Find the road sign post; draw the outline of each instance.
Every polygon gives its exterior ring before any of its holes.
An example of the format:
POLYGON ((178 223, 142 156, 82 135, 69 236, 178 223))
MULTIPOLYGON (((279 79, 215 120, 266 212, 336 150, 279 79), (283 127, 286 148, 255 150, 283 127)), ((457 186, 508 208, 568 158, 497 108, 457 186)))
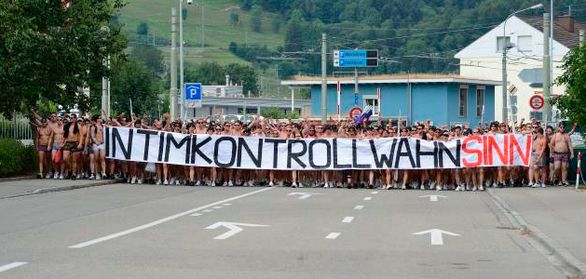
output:
POLYGON ((186 108, 201 108, 202 104, 202 84, 200 83, 185 83, 184 88, 184 94, 183 98, 184 100, 184 104, 186 108))

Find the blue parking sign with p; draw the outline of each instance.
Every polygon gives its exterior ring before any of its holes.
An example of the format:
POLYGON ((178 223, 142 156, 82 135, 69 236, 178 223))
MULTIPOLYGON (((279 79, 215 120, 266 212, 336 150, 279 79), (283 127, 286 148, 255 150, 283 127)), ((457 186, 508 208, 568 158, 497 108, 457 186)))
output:
POLYGON ((202 98, 202 84, 200 83, 185 83, 184 88, 185 100, 201 100, 202 98))

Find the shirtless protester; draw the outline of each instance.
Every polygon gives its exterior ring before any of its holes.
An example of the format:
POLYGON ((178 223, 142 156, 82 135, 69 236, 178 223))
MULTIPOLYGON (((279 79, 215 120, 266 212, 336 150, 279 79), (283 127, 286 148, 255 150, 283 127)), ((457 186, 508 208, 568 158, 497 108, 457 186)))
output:
MULTIPOLYGON (((56 114, 52 114, 50 122, 48 125, 52 131, 52 137, 50 142, 52 143, 48 148, 51 153, 51 159, 62 147, 63 137, 64 133, 63 124, 62 120, 58 118, 56 114)), ((54 174, 53 179, 64 179, 65 164, 63 160, 60 163, 56 164, 52 162, 54 174)))
POLYGON ((106 168, 105 151, 103 129, 103 121, 101 117, 96 117, 95 121, 95 125, 92 126, 90 130, 90 135, 93 154, 91 164, 92 178, 95 174, 95 179, 99 181, 102 177, 106 177, 106 168))
POLYGON ((76 179, 79 174, 78 171, 78 164, 80 152, 83 148, 83 144, 81 141, 81 135, 77 121, 77 116, 73 113, 65 125, 63 130, 64 130, 63 138, 62 142, 63 146, 63 154, 64 164, 70 163, 69 175, 71 179, 76 179))
POLYGON ((46 119, 41 119, 41 126, 37 128, 36 138, 35 143, 36 141, 36 148, 38 152, 39 160, 39 171, 38 178, 43 178, 44 173, 46 172, 46 179, 51 177, 50 169, 47 163, 47 157, 50 153, 50 148, 52 137, 52 131, 48 124, 46 119))
POLYGON ((543 128, 539 127, 534 130, 533 150, 532 150, 530 166, 529 173, 529 186, 535 188, 540 187, 545 188, 546 175, 547 171, 544 169, 548 167, 546 160, 546 154, 545 150, 547 146, 547 140, 543 133, 543 128))
POLYGON ((558 127, 557 133, 553 135, 551 140, 550 147, 554 163, 554 179, 558 179, 558 184, 565 186, 569 185, 567 178, 568 169, 569 165, 569 161, 574 158, 574 152, 572 144, 569 135, 564 132, 564 127, 561 122, 558 127))

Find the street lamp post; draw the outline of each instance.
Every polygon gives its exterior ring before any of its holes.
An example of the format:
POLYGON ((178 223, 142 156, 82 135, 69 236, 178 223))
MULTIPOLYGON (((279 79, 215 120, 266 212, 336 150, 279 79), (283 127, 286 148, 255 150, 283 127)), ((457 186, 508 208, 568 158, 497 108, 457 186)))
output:
POLYGON ((179 48, 180 56, 180 63, 179 61, 180 67, 180 95, 179 99, 180 107, 180 114, 179 118, 183 119, 184 115, 185 105, 183 100, 184 96, 184 50, 183 27, 183 0, 179 0, 179 36, 180 44, 179 48))
POLYGON ((538 9, 543 7, 543 4, 540 3, 527 8, 516 11, 510 14, 505 20, 503 24, 503 29, 502 46, 503 50, 502 61, 502 101, 503 105, 502 112, 502 121, 507 123, 508 119, 508 111, 510 107, 509 97, 507 91, 507 51, 509 46, 506 39, 506 24, 508 19, 517 14, 529 10, 538 9))

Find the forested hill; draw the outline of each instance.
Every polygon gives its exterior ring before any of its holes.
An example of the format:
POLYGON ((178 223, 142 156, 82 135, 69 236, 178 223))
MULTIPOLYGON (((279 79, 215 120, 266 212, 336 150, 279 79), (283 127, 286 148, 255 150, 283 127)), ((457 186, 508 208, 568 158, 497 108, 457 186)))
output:
MULTIPOLYGON (((377 70, 387 72, 408 71, 427 72, 454 71, 458 68, 457 62, 451 58, 459 50, 504 20, 511 12, 537 4, 537 0, 240 0, 240 7, 245 10, 262 10, 280 15, 286 22, 286 32, 283 50, 288 56, 303 56, 303 54, 293 54, 289 52, 310 52, 319 50, 321 33, 325 31, 329 36, 329 44, 334 48, 366 48, 379 49, 382 56, 392 60, 377 70)), ((586 3, 582 0, 556 0, 556 15, 568 13, 568 6, 572 4, 572 13, 577 20, 586 21, 586 3)), ((319 68, 315 55, 307 55, 304 59, 310 63, 289 62, 282 64, 283 70, 317 72, 319 68)), ((524 15, 540 15, 543 10, 525 12, 524 15)), ((549 2, 542 1, 545 7, 549 7, 549 2)))

